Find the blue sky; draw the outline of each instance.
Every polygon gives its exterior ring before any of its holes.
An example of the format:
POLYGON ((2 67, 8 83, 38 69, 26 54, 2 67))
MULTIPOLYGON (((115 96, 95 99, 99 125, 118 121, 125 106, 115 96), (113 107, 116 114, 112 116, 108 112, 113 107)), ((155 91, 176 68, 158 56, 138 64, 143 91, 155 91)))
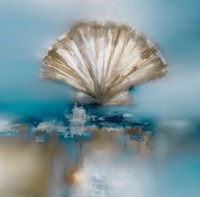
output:
POLYGON ((149 115, 154 114, 159 117, 183 117, 200 118, 200 87, 199 89, 200 80, 200 1, 196 0, 175 0, 171 1, 163 0, 113 0, 109 1, 103 0, 25 0, 0 0, 0 41, 1 45, 0 50, 0 113, 5 113, 19 115, 36 114, 49 115, 56 115, 70 103, 73 97, 73 91, 64 85, 40 79, 40 67, 42 57, 54 40, 59 36, 69 29, 72 24, 79 20, 96 19, 121 21, 135 27, 146 35, 158 45, 168 64, 168 75, 164 78, 150 83, 146 83, 136 88, 134 95, 136 105, 131 110, 136 113, 149 115))

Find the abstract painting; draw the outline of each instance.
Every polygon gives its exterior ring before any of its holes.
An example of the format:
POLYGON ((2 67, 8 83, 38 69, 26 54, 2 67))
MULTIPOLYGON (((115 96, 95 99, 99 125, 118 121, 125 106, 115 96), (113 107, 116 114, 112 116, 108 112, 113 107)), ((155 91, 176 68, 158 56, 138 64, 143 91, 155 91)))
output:
POLYGON ((198 197, 200 192, 199 184, 200 180, 200 85, 200 1, 194 0, 151 0, 14 0, 0 0, 0 105, 0 196, 5 197, 162 197, 198 197))

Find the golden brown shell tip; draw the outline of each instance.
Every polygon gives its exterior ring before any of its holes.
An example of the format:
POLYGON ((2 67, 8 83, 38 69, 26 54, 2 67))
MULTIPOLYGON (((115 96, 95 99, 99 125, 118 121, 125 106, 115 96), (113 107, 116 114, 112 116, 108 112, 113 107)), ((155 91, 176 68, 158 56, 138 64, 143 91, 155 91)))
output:
POLYGON ((164 76, 166 72, 166 63, 162 55, 152 42, 142 34, 133 28, 121 23, 91 21, 93 22, 81 22, 77 24, 66 34, 59 39, 51 46, 43 60, 42 71, 41 70, 42 75, 45 79, 58 80, 70 85, 76 89, 78 93, 77 95, 81 95, 81 102, 87 101, 102 104, 124 104, 131 103, 131 96, 128 91, 130 87, 137 85, 144 82, 164 76))

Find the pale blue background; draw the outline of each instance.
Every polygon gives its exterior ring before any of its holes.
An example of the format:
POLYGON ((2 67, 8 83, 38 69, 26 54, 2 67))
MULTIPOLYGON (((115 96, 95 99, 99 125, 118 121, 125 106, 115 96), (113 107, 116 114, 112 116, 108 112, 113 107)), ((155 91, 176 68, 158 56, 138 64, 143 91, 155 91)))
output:
POLYGON ((153 40, 159 47, 169 66, 167 78, 143 85, 136 89, 134 95, 136 104, 132 109, 128 108, 128 110, 136 114, 151 115, 153 114, 158 117, 183 117, 200 118, 200 87, 199 89, 200 80, 200 0, 194 0, 113 0, 109 1, 103 0, 38 0, 0 0, 0 97, 0 110, 2 113, 11 114, 19 116, 53 116, 68 108, 67 105, 73 97, 73 92, 67 87, 63 85, 48 81, 44 81, 40 79, 40 65, 42 57, 54 40, 68 29, 74 22, 79 20, 100 18, 125 22, 134 26, 153 40))

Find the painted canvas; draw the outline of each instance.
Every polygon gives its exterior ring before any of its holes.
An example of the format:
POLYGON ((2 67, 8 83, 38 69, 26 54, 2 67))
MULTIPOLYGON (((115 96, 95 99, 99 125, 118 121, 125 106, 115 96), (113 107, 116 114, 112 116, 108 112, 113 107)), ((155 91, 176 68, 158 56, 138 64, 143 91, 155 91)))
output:
POLYGON ((199 197, 200 169, 200 90, 199 86, 200 80, 200 1, 194 0, 109 0, 0 0, 0 142, 0 197, 140 197, 199 197))

